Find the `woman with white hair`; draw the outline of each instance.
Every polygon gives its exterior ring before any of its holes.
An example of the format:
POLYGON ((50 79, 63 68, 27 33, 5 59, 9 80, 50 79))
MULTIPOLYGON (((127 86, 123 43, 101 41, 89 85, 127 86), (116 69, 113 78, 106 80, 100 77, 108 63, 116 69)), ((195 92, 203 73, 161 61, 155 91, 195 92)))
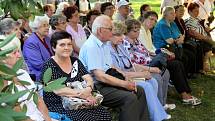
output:
POLYGON ((176 59, 167 61, 167 69, 169 70, 170 74, 170 78, 172 81, 177 91, 180 95, 182 99, 182 102, 186 104, 197 105, 201 104, 201 100, 195 97, 191 94, 191 89, 187 80, 186 71, 185 73, 185 68, 181 60, 181 56, 183 55, 182 45, 184 42, 184 35, 181 34, 175 22, 174 23, 175 17, 175 11, 173 7, 165 7, 163 10, 163 16, 156 25, 153 30, 153 42, 154 46, 158 49, 163 48, 167 48, 174 52, 176 59), (181 50, 182 50, 182 52, 178 52, 181 50))
MULTIPOLYGON (((29 95, 29 93, 26 93, 26 94, 18 99, 18 102, 20 102, 20 105, 16 106, 15 110, 19 112, 19 108, 24 106, 25 105, 27 109, 26 114, 29 118, 29 119, 25 121, 33 121, 31 120, 38 121, 51 121, 51 118, 49 117, 48 110, 42 98, 40 97, 39 96, 37 104, 34 103, 33 98, 32 98, 28 100, 27 99, 29 95)), ((14 38, 14 39, 0 49, 0 51, 2 50, 6 50, 13 47, 17 47, 12 52, 6 55, 6 59, 5 57, 2 61, 7 67, 12 68, 21 57, 20 49, 20 45, 21 44, 17 43, 17 38, 14 38)), ((24 69, 20 69, 16 72, 19 76, 13 79, 13 81, 18 91, 29 90, 31 90, 36 89, 36 85, 34 83, 31 79, 27 71, 23 70, 24 69), (23 85, 19 83, 19 80, 24 80, 26 81, 31 85, 27 85, 23 86, 23 85), (19 75, 20 73, 21 75, 19 75)), ((12 82, 8 81, 2 81, 4 82, 4 86, 8 85, 12 82)))
POLYGON ((4 19, 0 21, 0 35, 2 35, 1 39, 2 38, 6 38, 2 36, 6 36, 10 34, 14 33, 16 34, 16 38, 18 38, 14 40, 18 43, 19 43, 19 48, 22 42, 23 43, 22 41, 21 43, 19 39, 21 38, 21 33, 20 29, 21 23, 12 19, 13 18, 4 18, 4 19))
POLYGON ((50 38, 48 37, 49 31, 49 18, 45 16, 35 16, 35 17, 34 21, 30 21, 29 24, 33 32, 31 36, 25 41, 23 48, 23 52, 24 58, 29 68, 30 74, 31 74, 35 75, 36 79, 34 80, 38 81, 40 78, 41 70, 43 63, 53 55, 53 52, 51 48, 50 42, 50 38))

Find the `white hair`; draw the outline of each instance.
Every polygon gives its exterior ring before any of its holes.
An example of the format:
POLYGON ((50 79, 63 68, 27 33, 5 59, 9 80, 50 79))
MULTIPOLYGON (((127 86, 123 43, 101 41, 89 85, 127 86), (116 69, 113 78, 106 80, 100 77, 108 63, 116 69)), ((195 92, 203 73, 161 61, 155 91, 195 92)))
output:
POLYGON ((4 19, 0 21, 0 34, 4 35, 10 33, 12 29, 16 26, 21 26, 22 23, 20 21, 16 21, 11 18, 4 18, 4 19))
POLYGON ((46 16, 35 16, 34 20, 33 21, 29 21, 29 25, 33 32, 36 32, 38 28, 41 24, 43 22, 48 22, 49 24, 49 18, 46 16))
POLYGON ((101 15, 97 17, 96 18, 93 23, 92 26, 92 33, 96 34, 97 33, 97 29, 101 27, 105 27, 107 25, 107 21, 111 21, 110 17, 106 15, 101 15))
POLYGON ((57 8, 55 14, 62 14, 63 9, 64 10, 66 4, 67 6, 71 5, 67 2, 60 2, 57 6, 57 8))

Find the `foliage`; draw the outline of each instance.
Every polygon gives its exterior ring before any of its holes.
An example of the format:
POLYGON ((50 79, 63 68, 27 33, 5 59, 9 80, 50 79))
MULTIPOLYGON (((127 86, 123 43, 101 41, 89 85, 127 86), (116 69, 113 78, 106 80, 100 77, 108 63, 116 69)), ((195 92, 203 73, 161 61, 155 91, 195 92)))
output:
MULTIPOLYGON (((11 48, 5 50, 1 50, 0 53, 0 116, 0 120, 3 121, 20 121, 25 119, 28 118, 25 114, 27 108, 25 104, 22 108, 21 111, 17 112, 13 108, 17 106, 24 101, 18 102, 18 99, 27 93, 29 93, 27 100, 28 100, 32 98, 36 105, 38 101, 38 98, 37 89, 33 89, 29 90, 26 86, 31 84, 26 80, 19 80, 18 82, 24 87, 26 87, 26 89, 22 91, 18 91, 18 90, 15 84, 15 77, 16 77, 22 74, 22 73, 17 74, 16 72, 21 68, 23 64, 23 60, 22 58, 17 61, 15 65, 11 68, 4 64, 2 60, 10 53, 15 49, 17 49, 15 47, 11 47, 11 48), (8 84, 4 84, 4 82, 8 82, 8 84)), ((47 70, 44 75, 43 79, 45 83, 43 87, 45 91, 51 92, 54 90, 59 89, 64 87, 63 83, 66 79, 67 78, 62 78, 49 82, 51 78, 52 73, 52 69, 47 69, 47 70)), ((15 36, 15 34, 11 34, 13 35, 9 35, 6 39, 2 40, 1 39, 0 48, 1 48, 8 44, 15 36)))
POLYGON ((0 0, 0 8, 3 10, 0 12, 0 16, 1 14, 3 19, 4 18, 10 16, 16 20, 20 18, 24 18, 28 19, 30 17, 34 17, 35 15, 39 15, 44 12, 43 11, 41 4, 37 1, 39 0, 0 0))

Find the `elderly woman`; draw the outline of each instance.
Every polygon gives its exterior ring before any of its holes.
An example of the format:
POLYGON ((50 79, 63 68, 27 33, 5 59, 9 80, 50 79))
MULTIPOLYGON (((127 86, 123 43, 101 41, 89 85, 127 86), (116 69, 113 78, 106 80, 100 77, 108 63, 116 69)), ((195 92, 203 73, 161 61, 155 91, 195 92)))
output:
POLYGON ((186 31, 186 28, 184 20, 182 18, 184 15, 185 9, 183 5, 177 5, 179 6, 174 6, 176 15, 176 17, 174 21, 176 24, 179 30, 182 35, 185 35, 185 39, 183 45, 183 53, 182 58, 181 62, 182 61, 187 72, 188 73, 192 75, 194 72, 198 72, 199 68, 198 59, 196 58, 197 52, 195 51, 197 51, 195 47, 194 47, 189 44, 188 43, 187 38, 188 40, 188 31, 186 31))
POLYGON ((122 23, 118 23, 116 22, 112 25, 114 25, 113 30, 113 37, 109 40, 111 40, 111 43, 109 45, 111 49, 112 62, 113 61, 114 62, 114 66, 124 71, 125 75, 132 80, 136 78, 146 78, 146 80, 143 79, 137 82, 137 84, 144 88, 146 96, 148 108, 150 113, 150 117, 151 121, 160 121, 162 120, 171 118, 171 116, 166 114, 166 113, 157 96, 158 86, 157 79, 156 81, 153 77, 152 79, 150 73, 148 70, 143 71, 139 71, 135 69, 134 70, 135 66, 141 66, 139 65, 132 65, 129 54, 128 54, 124 48, 122 43, 123 41, 123 32, 124 34, 126 30, 126 26, 122 23))
MULTIPOLYGON (((151 31, 150 31, 154 26, 158 18, 158 16, 156 12, 152 11, 148 11, 147 13, 146 11, 141 19, 141 23, 142 23, 140 30, 140 32, 138 38, 139 42, 144 45, 147 50, 148 50, 150 54, 154 56, 156 50, 153 44, 152 45, 151 31)), ((176 106, 173 104, 166 104, 167 91, 169 80, 169 74, 165 74, 162 76, 162 80, 158 81, 159 85, 159 90, 158 95, 161 102, 164 105, 165 109, 172 109, 176 106)))
POLYGON ((203 69, 204 71, 208 71, 209 69, 207 65, 207 59, 209 58, 212 48, 215 44, 211 37, 209 33, 211 31, 207 28, 205 28, 200 24, 200 20, 198 19, 199 11, 199 5, 196 3, 190 3, 188 7, 188 12, 190 16, 189 18, 185 20, 186 29, 188 32, 189 37, 190 41, 189 43, 193 45, 193 46, 197 48, 198 53, 197 57, 199 57, 198 60, 202 60, 198 63, 200 64, 200 69, 203 69))
POLYGON ((153 43, 154 45, 157 49, 162 48, 168 48, 172 49, 171 52, 172 50, 175 54, 176 56, 176 59, 181 59, 182 55, 182 45, 184 42, 184 35, 181 34, 177 26, 174 21, 175 19, 175 11, 173 7, 165 7, 162 14, 163 16, 161 20, 157 23, 153 30, 153 43))
POLYGON ((50 43, 50 38, 48 37, 49 25, 49 18, 45 16, 35 16, 35 17, 34 21, 30 21, 29 24, 33 32, 25 42, 23 48, 23 55, 26 62, 29 68, 30 74, 35 75, 36 79, 34 80, 38 81, 40 78, 41 70, 43 63, 53 55, 53 54, 50 43))
POLYGON ((66 28, 66 31, 72 36, 75 41, 74 48, 74 56, 78 56, 80 49, 83 44, 86 40, 86 36, 85 32, 83 28, 80 24, 78 24, 80 20, 79 18, 79 14, 78 9, 76 6, 70 6, 65 9, 64 10, 63 12, 67 19, 68 24, 66 28))
POLYGON ((20 23, 17 21, 15 21, 11 18, 4 18, 4 19, 0 21, 0 35, 4 35, 6 36, 10 34, 14 33, 16 34, 16 38, 19 38, 17 39, 16 39, 19 44, 19 45, 25 43, 20 41, 21 40, 17 40, 21 38, 21 33, 20 29, 21 23, 20 23))
POLYGON ((52 16, 51 17, 49 21, 49 26, 50 24, 51 28, 49 31, 49 35, 51 38, 51 36, 54 32, 61 31, 65 31, 66 29, 67 24, 66 19, 66 17, 64 15, 60 14, 56 14, 52 16))
MULTIPOLYGON (((48 110, 41 96, 40 98, 39 96, 37 104, 35 104, 32 97, 30 100, 27 100, 29 93, 26 94, 18 99, 18 102, 22 103, 18 106, 23 107, 24 104, 27 108, 26 116, 28 116, 30 121, 41 121, 45 120, 47 121, 51 121, 51 118, 49 117, 48 110)), ((14 41, 14 39, 10 42, 1 48, 0 49, 0 50, 4 50, 8 49, 12 47, 17 47, 15 50, 8 54, 7 54, 6 58, 5 58, 2 60, 4 64, 5 64, 10 68, 12 68, 21 57, 21 53, 19 47, 20 49, 20 44, 16 42, 16 37, 14 41)), ((20 74, 22 74, 18 76, 13 80, 16 85, 15 85, 19 92, 27 89, 32 90, 32 89, 36 89, 36 85, 34 83, 31 79, 27 71, 22 69, 20 69, 15 73, 20 74), (30 85, 26 85, 24 86, 19 83, 19 80, 23 80, 27 81, 30 85)), ((9 85, 10 83, 9 81, 5 81, 5 84, 9 85)), ((18 109, 20 108, 15 108, 18 109)))
MULTIPOLYGON (((141 25, 139 22, 139 21, 132 19, 134 20, 128 20, 126 21, 127 29, 126 37, 124 40, 124 46, 130 54, 131 60, 134 63, 145 65, 150 65, 152 61, 156 59, 156 55, 153 59, 150 55, 150 52, 145 48, 143 44, 142 45, 138 39, 137 39, 139 35, 141 25)), ((175 87, 178 92, 181 96, 182 97, 182 101, 187 104, 196 105, 200 104, 201 102, 200 100, 190 94, 191 92, 191 90, 187 81, 183 66, 183 65, 180 61, 174 60, 167 60, 166 63, 167 63, 166 67, 170 72, 170 79, 172 80, 175 87)))
POLYGON ((73 50, 72 41, 73 41, 70 34, 64 31, 60 31, 62 32, 56 32, 52 35, 51 40, 51 44, 55 52, 55 55, 46 62, 43 67, 43 72, 49 68, 51 68, 53 73, 52 72, 51 80, 54 80, 62 77, 66 77, 65 85, 72 85, 73 82, 77 81, 81 82, 85 81, 86 83, 86 87, 82 89, 76 89, 69 86, 61 89, 56 90, 53 92, 44 92, 44 100, 50 112, 57 112, 61 114, 65 114, 74 121, 110 121, 111 119, 110 115, 102 106, 98 106, 91 109, 65 109, 62 104, 62 100, 61 96, 72 97, 83 99, 88 101, 88 105, 94 104, 96 100, 94 96, 90 93, 93 89, 93 80, 86 70, 83 65, 79 59, 70 56, 73 50))

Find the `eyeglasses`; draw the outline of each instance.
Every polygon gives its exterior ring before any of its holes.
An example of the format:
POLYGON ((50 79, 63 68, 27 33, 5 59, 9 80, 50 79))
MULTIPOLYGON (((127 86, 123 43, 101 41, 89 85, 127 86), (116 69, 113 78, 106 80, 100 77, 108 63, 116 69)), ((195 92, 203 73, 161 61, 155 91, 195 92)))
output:
POLYGON ((64 21, 59 21, 58 24, 66 24, 68 22, 64 21))
POLYGON ((106 29, 107 29, 111 31, 114 29, 111 27, 100 27, 106 29))
POLYGON ((48 24, 42 24, 41 27, 50 27, 50 25, 48 24))
POLYGON ((140 30, 140 28, 135 28, 137 27, 133 28, 130 30, 134 32, 139 32, 140 30))

